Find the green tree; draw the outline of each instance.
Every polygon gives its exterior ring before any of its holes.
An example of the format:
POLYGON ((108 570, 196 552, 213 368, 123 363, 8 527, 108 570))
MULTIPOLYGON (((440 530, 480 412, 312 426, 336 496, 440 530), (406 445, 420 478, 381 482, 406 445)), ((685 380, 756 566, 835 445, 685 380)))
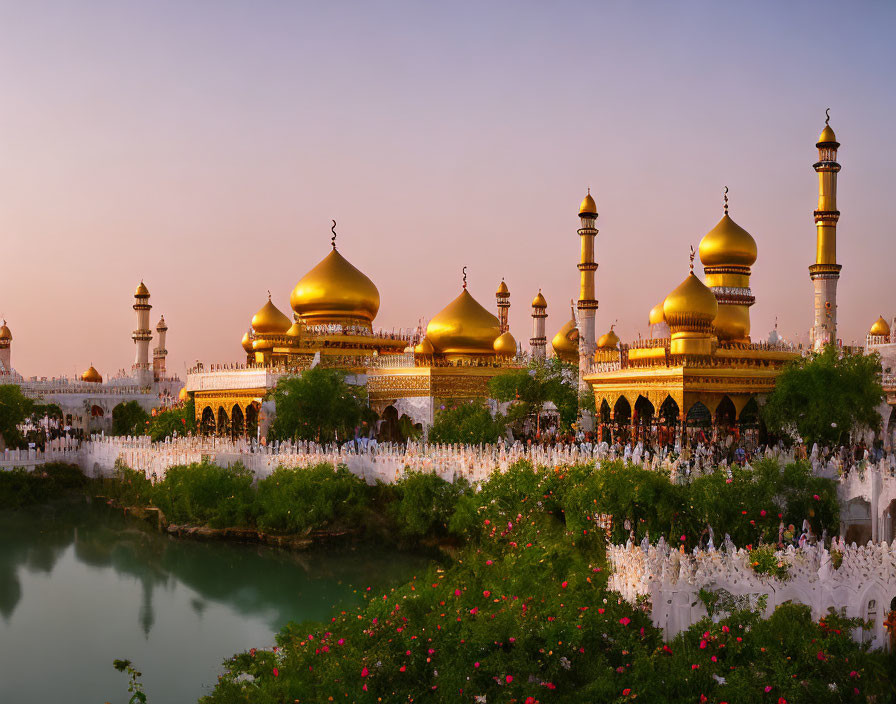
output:
POLYGON ((880 358, 876 353, 869 355, 841 350, 832 345, 822 351, 790 362, 776 380, 775 389, 760 413, 771 432, 800 436, 807 443, 836 444, 847 442, 852 432, 863 427, 876 428, 882 420, 877 409, 883 399, 880 358))
POLYGON ((0 433, 6 446, 12 448, 19 447, 24 444, 24 439, 19 426, 32 415, 36 403, 22 394, 21 388, 17 385, 10 385, 0 385, 0 433))
POLYGON ((435 421, 429 433, 429 441, 443 443, 494 443, 503 435, 505 428, 505 417, 498 413, 494 418, 484 403, 476 401, 461 404, 455 407, 443 409, 436 414, 435 421))
POLYGON ((117 404, 113 409, 112 414, 112 434, 121 436, 128 435, 141 435, 145 433, 146 425, 149 420, 150 416, 137 401, 130 401, 117 404))
POLYGON ((493 398, 501 402, 511 402, 507 417, 508 422, 519 431, 527 418, 535 418, 536 427, 540 429, 540 417, 545 403, 552 402, 557 408, 563 429, 568 429, 576 419, 578 412, 578 395, 576 387, 576 376, 571 365, 566 364, 555 358, 548 360, 533 361, 527 369, 511 370, 493 377, 489 383, 489 391, 493 398))
POLYGON ((301 375, 284 379, 279 382, 273 394, 276 407, 276 416, 270 432, 276 438, 285 439, 289 438, 327 442, 337 439, 343 441, 353 436, 354 428, 370 415, 366 405, 366 387, 347 384, 345 373, 339 370, 318 367, 304 371, 301 375))
POLYGON ((151 417, 143 432, 149 435, 154 442, 161 441, 176 434, 182 436, 190 432, 195 432, 196 428, 195 411, 195 403, 192 399, 182 406, 160 410, 156 415, 151 417))

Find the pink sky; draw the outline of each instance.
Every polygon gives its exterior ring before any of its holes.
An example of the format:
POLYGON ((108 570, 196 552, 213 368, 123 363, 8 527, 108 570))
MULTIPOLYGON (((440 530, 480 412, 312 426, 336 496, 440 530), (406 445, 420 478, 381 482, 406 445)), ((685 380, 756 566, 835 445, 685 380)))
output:
POLYGON ((152 293, 152 324, 163 312, 168 323, 169 369, 183 374, 185 363, 241 360, 240 337, 269 290, 285 313, 292 286, 328 251, 330 218, 338 221, 340 251, 376 283, 383 299, 376 325, 390 329, 431 317, 460 291, 460 267, 468 265, 470 291, 490 309, 502 275, 511 290, 511 330, 520 342, 531 337, 530 302, 540 286, 547 300, 549 337, 567 320, 578 282, 577 206, 589 185, 598 203, 598 332, 615 322, 623 341, 647 332, 647 312, 687 275, 687 252, 721 217, 721 187, 730 186, 731 216, 755 236, 760 250, 753 276, 753 338, 764 339, 776 318, 785 337, 805 336, 813 313, 807 266, 814 260, 815 144, 827 106, 841 146, 839 261, 844 265, 838 294, 841 337, 859 339, 878 315, 893 316, 892 183, 896 6, 890 4, 742 3, 739 8, 710 2, 271 3, 210 1, 188 3, 52 2, 0 5, 0 223, 4 242, 0 308, 14 334, 13 363, 25 376, 80 373, 91 362, 107 375, 134 362, 132 293, 142 276, 152 293))

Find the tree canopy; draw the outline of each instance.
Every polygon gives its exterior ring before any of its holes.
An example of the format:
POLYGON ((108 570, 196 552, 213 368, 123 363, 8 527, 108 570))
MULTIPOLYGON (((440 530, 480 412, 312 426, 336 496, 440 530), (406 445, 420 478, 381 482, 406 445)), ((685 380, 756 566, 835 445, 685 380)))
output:
POLYGON ((150 436, 153 442, 158 442, 175 435, 185 435, 189 432, 196 430, 195 411, 195 402, 191 399, 184 405, 161 410, 151 417, 142 432, 150 436))
POLYGON ((112 409, 112 434, 120 436, 135 435, 143 435, 146 431, 146 426, 150 416, 136 400, 119 403, 112 409))
POLYGON ((851 433, 865 427, 875 428, 882 422, 878 409, 883 399, 880 359, 878 354, 866 355, 861 352, 849 352, 829 345, 823 351, 799 358, 788 364, 777 379, 775 389, 762 409, 762 416, 770 431, 797 436, 809 443, 840 444, 848 441, 851 433))
POLYGON ((480 401, 472 401, 459 404, 455 407, 443 409, 437 412, 433 425, 429 432, 429 440, 438 443, 463 443, 472 444, 497 442, 504 432, 505 426, 504 415, 498 414, 494 417, 484 403, 480 401))
POLYGON ((35 402, 23 395, 20 386, 13 384, 0 385, 0 433, 7 447, 19 447, 25 442, 19 426, 34 413, 35 402))
POLYGON ((576 383, 576 374, 571 365, 566 364, 555 358, 533 361, 527 369, 511 370, 495 376, 489 383, 489 390, 492 397, 501 402, 511 402, 507 415, 507 420, 515 429, 520 430, 526 419, 541 413, 545 403, 552 402, 556 407, 560 416, 561 428, 568 429, 577 418, 579 398, 576 383))
POLYGON ((279 382, 273 394, 276 407, 276 416, 271 429, 272 436, 281 439, 287 438, 328 442, 336 439, 344 441, 352 437, 355 427, 371 414, 366 405, 366 387, 347 384, 345 373, 340 370, 315 367, 304 371, 301 375, 284 379, 279 382))

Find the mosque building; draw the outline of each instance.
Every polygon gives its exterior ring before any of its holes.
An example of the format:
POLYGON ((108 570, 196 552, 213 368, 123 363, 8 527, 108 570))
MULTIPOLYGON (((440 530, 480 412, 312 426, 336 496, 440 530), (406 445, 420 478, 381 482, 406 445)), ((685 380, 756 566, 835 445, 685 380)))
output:
POLYGON ((163 316, 157 324, 158 345, 153 352, 153 363, 149 364, 149 347, 153 337, 150 328, 150 292, 142 280, 133 295, 137 326, 131 336, 135 344, 136 352, 135 360, 129 372, 124 371, 106 380, 92 364, 77 377, 48 378, 36 376, 26 379, 14 369, 12 362, 12 334, 5 320, 0 328, 0 383, 19 385, 24 395, 48 404, 56 404, 62 411, 65 426, 88 433, 110 430, 113 408, 122 402, 136 401, 148 412, 177 402, 183 383, 178 377, 167 375, 165 338, 168 329, 163 316))

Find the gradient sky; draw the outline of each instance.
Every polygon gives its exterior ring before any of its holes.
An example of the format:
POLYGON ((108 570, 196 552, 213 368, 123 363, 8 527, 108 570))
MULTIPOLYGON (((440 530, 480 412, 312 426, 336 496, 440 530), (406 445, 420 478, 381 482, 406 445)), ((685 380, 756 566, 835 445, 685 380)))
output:
POLYGON ((376 326, 409 327, 433 315, 459 292, 461 266, 468 266, 471 293, 490 309, 502 275, 511 290, 511 330, 520 342, 531 337, 530 302, 540 286, 547 300, 549 338, 569 317, 569 300, 577 294, 577 206, 589 185, 598 203, 598 334, 615 321, 624 341, 647 331, 647 312, 687 275, 687 252, 721 217, 721 187, 729 185, 732 217, 755 236, 760 251, 753 275, 753 339, 764 339, 777 317, 784 336, 805 338, 812 319, 812 289, 807 270, 814 257, 817 180, 811 166, 827 106, 841 146, 839 260, 843 267, 838 296, 841 337, 859 339, 878 315, 893 316, 894 225, 891 213, 896 105, 896 4, 889 2, 421 2, 0 1, 0 230, 3 234, 0 309, 14 333, 13 365, 26 376, 80 373, 91 362, 107 375, 134 362, 132 293, 142 276, 152 293, 152 325, 163 312, 168 323, 169 369, 183 375, 186 363, 242 360, 239 340, 269 289, 284 312, 294 283, 328 252, 330 218, 338 220, 340 251, 376 283, 383 299, 376 326))

